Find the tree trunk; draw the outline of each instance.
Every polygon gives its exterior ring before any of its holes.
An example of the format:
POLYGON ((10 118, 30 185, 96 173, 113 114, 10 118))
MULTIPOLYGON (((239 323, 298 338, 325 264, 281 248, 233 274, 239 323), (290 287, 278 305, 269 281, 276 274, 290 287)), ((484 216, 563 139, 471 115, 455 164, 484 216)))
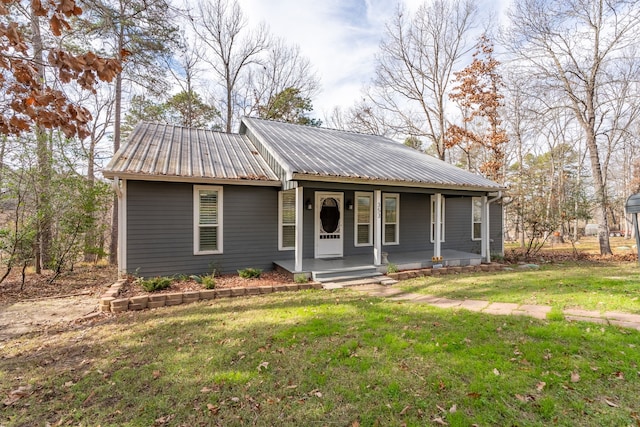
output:
MULTIPOLYGON (((48 143, 49 139, 47 133, 36 124, 34 131, 36 139, 37 175, 37 201, 38 231, 39 259, 36 259, 36 271, 40 273, 42 265, 46 267, 50 262, 51 258, 52 217, 51 206, 51 187, 50 189, 52 175, 51 164, 52 160, 48 143)), ((40 82, 44 84, 45 80, 45 74, 43 52, 43 44, 40 29, 39 17, 31 9, 31 25, 33 41, 34 60, 36 65, 40 82)))
MULTIPOLYGON (((120 147, 121 131, 122 90, 122 72, 116 76, 115 89, 114 134, 113 144, 114 148, 114 155, 120 147)), ((109 254, 109 262, 113 265, 117 264, 118 254, 118 209, 119 209, 117 196, 114 193, 111 223, 111 230, 109 254)), ((124 28, 121 26, 118 37, 118 42, 117 57, 119 61, 123 61, 121 54, 124 48, 124 28)))
POLYGON ((609 238, 609 231, 607 215, 607 211, 606 190, 602 174, 597 146, 595 133, 589 126, 585 126, 587 147, 589 151, 589 155, 591 164, 595 193, 595 219, 598 226, 598 238, 601 255, 612 255, 609 238))

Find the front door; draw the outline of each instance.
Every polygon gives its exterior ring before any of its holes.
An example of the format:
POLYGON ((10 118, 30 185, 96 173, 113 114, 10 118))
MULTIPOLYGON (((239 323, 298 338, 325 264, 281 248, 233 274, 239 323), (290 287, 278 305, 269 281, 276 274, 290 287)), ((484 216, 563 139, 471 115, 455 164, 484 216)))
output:
POLYGON ((343 255, 344 220, 343 215, 343 193, 327 192, 315 192, 315 258, 325 258, 342 257, 343 255))

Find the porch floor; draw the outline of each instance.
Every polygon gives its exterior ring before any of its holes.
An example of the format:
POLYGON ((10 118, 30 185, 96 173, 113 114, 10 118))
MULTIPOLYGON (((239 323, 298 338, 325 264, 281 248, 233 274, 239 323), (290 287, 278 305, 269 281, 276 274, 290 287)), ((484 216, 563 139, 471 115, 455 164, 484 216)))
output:
MULTIPOLYGON (((338 258, 321 259, 309 258, 303 259, 303 267, 301 272, 295 272, 295 260, 288 260, 274 261, 275 265, 291 273, 304 273, 311 275, 319 273, 330 272, 334 273, 374 269, 382 273, 386 272, 387 265, 377 266, 373 264, 373 254, 367 254, 365 255, 355 255, 338 258)), ((433 250, 426 250, 424 251, 418 251, 395 253, 388 254, 388 262, 394 264, 401 270, 424 268, 432 267, 433 263, 431 259, 433 255, 433 250)), ((446 249, 441 251, 443 266, 454 266, 477 265, 481 264, 482 256, 478 254, 446 249)))

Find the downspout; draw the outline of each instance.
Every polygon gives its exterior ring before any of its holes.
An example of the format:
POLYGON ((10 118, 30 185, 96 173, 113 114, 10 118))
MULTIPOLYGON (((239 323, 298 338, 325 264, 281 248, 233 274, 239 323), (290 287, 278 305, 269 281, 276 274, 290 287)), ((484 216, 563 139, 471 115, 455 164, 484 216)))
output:
POLYGON ((118 176, 114 176, 113 183, 112 181, 112 186, 119 200, 122 196, 122 192, 120 186, 120 181, 118 176))
POLYGON ((494 198, 488 199, 486 205, 486 215, 487 221, 486 230, 487 234, 486 245, 487 245, 486 250, 486 262, 491 264, 490 240, 491 242, 490 235, 490 204, 503 197, 502 196, 502 190, 499 190, 497 194, 494 198))

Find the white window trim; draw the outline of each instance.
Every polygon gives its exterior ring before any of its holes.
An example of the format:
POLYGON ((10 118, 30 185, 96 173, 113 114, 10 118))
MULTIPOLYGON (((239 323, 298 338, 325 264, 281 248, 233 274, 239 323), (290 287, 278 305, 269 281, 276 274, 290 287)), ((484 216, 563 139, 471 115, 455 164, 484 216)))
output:
MULTIPOLYGON (((436 196, 431 194, 430 199, 430 242, 435 243, 435 225, 436 217, 435 207, 436 196)), ((445 198, 441 196, 442 209, 441 220, 442 218, 441 229, 441 242, 445 242, 445 219, 446 207, 445 198)))
POLYGON ((193 226, 194 230, 194 255, 200 255, 219 254, 223 253, 223 186, 195 185, 193 187, 193 218, 194 222, 193 226), (217 237, 218 241, 217 250, 213 251, 199 251, 200 244, 199 240, 200 236, 199 232, 200 226, 199 221, 200 203, 199 190, 212 190, 218 192, 218 222, 217 226, 218 228, 217 237))
MULTIPOLYGON (((283 222, 283 196, 286 191, 279 191, 278 194, 278 251, 286 251, 295 250, 295 245, 288 247, 283 246, 283 226, 285 225, 283 222)), ((292 226, 290 225, 297 226, 295 221, 291 224, 285 224, 288 226, 292 226)), ((291 190, 285 190, 292 192, 295 196, 295 189, 291 190)))
POLYGON ((472 201, 471 224, 471 240, 474 241, 481 241, 482 239, 482 197, 472 197, 472 201), (480 222, 478 222, 474 221, 474 211, 476 204, 475 205, 476 200, 480 202, 480 222), (481 228, 480 231, 480 236, 478 237, 474 237, 474 231, 475 227, 473 226, 477 223, 479 223, 481 228))
POLYGON ((373 246, 373 227, 374 223, 373 210, 373 193, 369 192, 355 192, 354 197, 354 239, 354 247, 362 247, 373 246), (358 197, 368 197, 370 201, 369 208, 369 241, 366 243, 358 243, 358 226, 363 224, 358 223, 358 197))
POLYGON ((384 246, 400 245, 399 238, 400 208, 399 193, 383 193, 382 198, 382 219, 383 221, 381 233, 382 235, 382 242, 384 246), (386 233, 385 231, 387 223, 386 220, 386 209, 385 198, 396 198, 396 221, 394 224, 396 225, 395 230, 395 241, 391 242, 386 242, 386 233))

